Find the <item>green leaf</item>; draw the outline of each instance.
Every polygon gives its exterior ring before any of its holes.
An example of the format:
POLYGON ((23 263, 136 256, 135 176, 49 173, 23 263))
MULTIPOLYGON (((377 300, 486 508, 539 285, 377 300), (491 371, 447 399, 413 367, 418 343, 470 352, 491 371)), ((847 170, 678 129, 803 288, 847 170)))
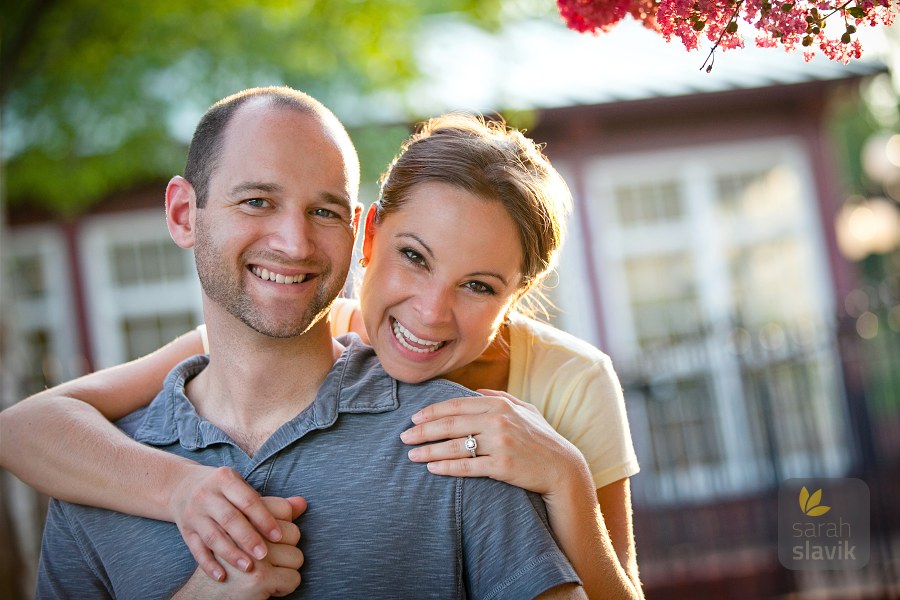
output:
MULTIPOLYGON (((362 97, 374 91, 403 92, 419 75, 413 49, 425 21, 448 12, 489 29, 499 24, 502 0, 366 1, 297 0, 157 0, 136 11, 130 3, 89 0, 21 0, 0 18, 0 99, 3 117, 6 189, 9 204, 38 203, 62 214, 76 214, 110 193, 151 180, 165 179, 181 170, 190 131, 203 111, 215 100, 246 87, 284 83, 308 92, 333 108, 344 120, 355 115, 352 107, 341 111, 347 98, 362 97)), ((360 143, 363 167, 378 173, 388 162, 382 144, 360 143), (369 146, 378 149, 374 156, 366 156, 369 146)))

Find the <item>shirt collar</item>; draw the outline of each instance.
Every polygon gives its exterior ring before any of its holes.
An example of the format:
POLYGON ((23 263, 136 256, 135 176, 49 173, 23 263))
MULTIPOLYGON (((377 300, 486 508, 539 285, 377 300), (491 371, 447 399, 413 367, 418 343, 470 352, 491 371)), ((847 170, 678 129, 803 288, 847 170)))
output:
MULTIPOLYGON (((378 413, 392 411, 399 407, 396 381, 385 372, 371 347, 365 344, 353 333, 338 338, 346 347, 324 380, 313 403, 275 432, 256 455, 269 454, 300 438, 311 430, 328 428, 334 424, 341 413, 378 413)), ((173 369, 166 378, 163 389, 149 406, 133 437, 138 441, 152 445, 167 445, 177 443, 190 450, 203 448, 215 443, 234 444, 224 432, 199 416, 184 392, 186 383, 208 366, 208 355, 197 355, 182 362, 173 369)), ((303 370, 298 361, 298 372, 303 370)))

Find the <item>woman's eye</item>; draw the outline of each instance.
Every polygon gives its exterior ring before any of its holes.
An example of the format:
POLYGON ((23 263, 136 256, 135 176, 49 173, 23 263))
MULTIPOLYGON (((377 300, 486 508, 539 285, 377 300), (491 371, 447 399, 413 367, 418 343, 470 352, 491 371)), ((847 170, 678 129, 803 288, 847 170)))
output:
POLYGON ((496 293, 493 287, 481 282, 477 281, 470 281, 465 284, 465 287, 478 294, 487 295, 493 295, 496 293))
POLYGON ((400 251, 403 256, 412 263, 423 266, 426 266, 426 262, 423 256, 419 253, 412 249, 408 248, 404 248, 400 250, 400 251))

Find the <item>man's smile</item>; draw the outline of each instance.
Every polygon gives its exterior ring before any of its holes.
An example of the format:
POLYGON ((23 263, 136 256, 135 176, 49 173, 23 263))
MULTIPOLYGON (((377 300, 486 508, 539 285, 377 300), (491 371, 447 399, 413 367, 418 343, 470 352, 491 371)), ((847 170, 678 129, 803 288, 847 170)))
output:
POLYGON ((251 267, 252 273, 261 279, 283 284, 287 284, 302 283, 308 278, 309 274, 304 274, 292 276, 276 273, 267 269, 256 266, 251 267))

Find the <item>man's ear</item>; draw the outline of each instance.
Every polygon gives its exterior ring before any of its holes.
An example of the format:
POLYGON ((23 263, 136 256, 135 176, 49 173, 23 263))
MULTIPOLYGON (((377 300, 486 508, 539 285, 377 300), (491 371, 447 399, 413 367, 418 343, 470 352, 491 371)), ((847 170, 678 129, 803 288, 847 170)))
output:
POLYGON ((376 226, 375 222, 377 214, 377 206, 373 203, 368 210, 366 215, 362 248, 363 258, 366 263, 370 262, 372 251, 372 246, 376 231, 376 226))
POLYGON ((185 249, 193 247, 194 241, 196 214, 196 195, 192 184, 182 177, 176 175, 168 183, 165 197, 167 225, 171 236, 177 245, 185 249))

